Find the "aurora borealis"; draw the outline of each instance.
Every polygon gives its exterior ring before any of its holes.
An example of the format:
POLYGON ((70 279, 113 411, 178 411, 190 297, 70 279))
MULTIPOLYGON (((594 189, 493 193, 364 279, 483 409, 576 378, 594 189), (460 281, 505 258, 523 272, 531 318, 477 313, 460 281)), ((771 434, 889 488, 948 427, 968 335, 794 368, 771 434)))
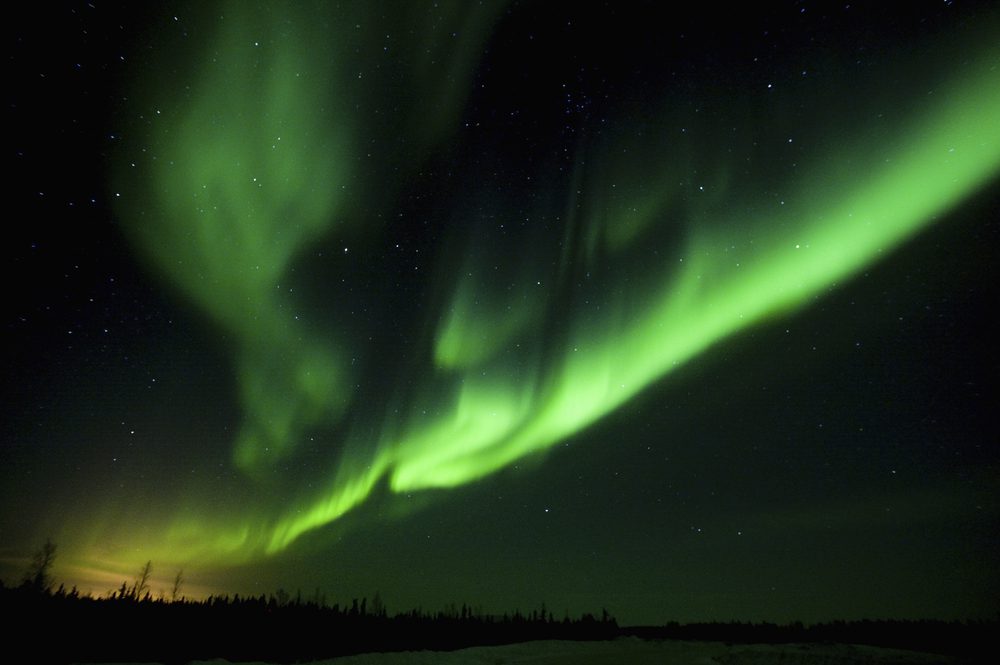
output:
POLYGON ((1000 15, 984 7, 921 2, 896 14, 873 6, 791 3, 739 11, 724 22, 699 9, 677 10, 666 23, 648 3, 584 9, 561 3, 347 3, 78 8, 62 19, 79 52, 58 56, 41 48, 42 17, 25 18, 13 112, 26 124, 35 105, 73 129, 66 137, 44 133, 46 115, 32 118, 16 152, 20 219, 42 220, 17 231, 9 259, 26 277, 11 307, 3 523, 10 567, 47 534, 62 544, 66 577, 113 581, 149 558, 166 571, 182 566, 203 588, 319 587, 419 604, 472 598, 484 604, 609 605, 628 621, 686 618, 828 618, 856 613, 982 615, 995 606, 996 483, 995 358, 984 334, 995 329, 996 184, 1000 169, 1000 15), (35 48, 68 74, 39 82, 29 64, 35 48), (63 171, 45 167, 68 143, 82 149, 63 171), (856 598, 874 579, 887 580, 871 598, 856 598), (943 570, 942 582, 917 582, 943 570))

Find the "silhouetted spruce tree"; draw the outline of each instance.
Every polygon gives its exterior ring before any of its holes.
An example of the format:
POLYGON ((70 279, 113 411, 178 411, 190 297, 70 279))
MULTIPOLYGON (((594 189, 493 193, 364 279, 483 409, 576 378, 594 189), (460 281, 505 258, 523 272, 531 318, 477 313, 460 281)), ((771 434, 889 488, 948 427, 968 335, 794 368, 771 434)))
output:
POLYGON ((144 594, 148 596, 149 588, 149 580, 152 570, 151 561, 147 561, 139 573, 134 582, 129 594, 132 599, 137 601, 144 598, 144 594))
POLYGON ((175 576, 171 592, 171 602, 177 602, 180 597, 180 590, 184 581, 183 574, 183 569, 178 569, 178 570, 175 576))
POLYGON ((377 617, 386 617, 386 609, 380 595, 380 591, 376 591, 372 601, 372 614, 377 617))
POLYGON ((33 554, 31 563, 25 577, 24 584, 34 590, 40 592, 49 592, 53 583, 51 571, 56 555, 56 547, 51 538, 47 538, 41 548, 33 554))

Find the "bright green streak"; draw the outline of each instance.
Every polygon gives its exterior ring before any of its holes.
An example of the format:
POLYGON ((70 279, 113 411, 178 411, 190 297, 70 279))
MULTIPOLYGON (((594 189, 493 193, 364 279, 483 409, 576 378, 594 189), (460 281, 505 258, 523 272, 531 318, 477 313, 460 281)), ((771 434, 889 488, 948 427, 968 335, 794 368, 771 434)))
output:
MULTIPOLYGON (((294 296, 283 286, 296 259, 318 239, 348 231, 340 213, 356 209, 358 197, 380 195, 380 183, 360 184, 362 119, 354 112, 357 96, 350 42, 355 16, 319 29, 312 14, 273 16, 236 5, 227 14, 189 91, 148 100, 149 137, 135 177, 124 162, 120 182, 136 179, 151 190, 146 201, 123 194, 123 215, 137 244, 167 278, 214 319, 233 341, 245 421, 234 447, 234 462, 255 479, 277 474, 275 461, 291 458, 308 433, 360 410, 385 412, 373 441, 370 431, 334 443, 343 449, 339 465, 318 495, 281 507, 275 516, 249 512, 229 524, 189 514, 171 520, 151 557, 167 560, 237 560, 282 550, 304 533, 334 521, 365 500, 383 478, 393 492, 454 487, 480 479, 530 454, 542 452, 601 418, 671 371, 736 332, 804 304, 878 259, 996 177, 1000 160, 1000 75, 992 50, 891 136, 892 146, 868 159, 860 144, 811 167, 789 186, 788 205, 757 214, 717 207, 686 212, 686 245, 648 266, 650 287, 635 295, 609 287, 603 310, 569 309, 559 338, 540 345, 555 304, 552 289, 568 284, 572 266, 612 261, 610 281, 618 264, 677 221, 667 193, 677 184, 664 176, 661 190, 628 193, 625 205, 603 204, 604 182, 581 181, 582 212, 573 219, 582 250, 561 255, 556 284, 539 284, 529 267, 517 274, 517 287, 501 293, 487 262, 470 256, 436 325, 436 343, 411 391, 412 404, 352 405, 349 387, 358 379, 345 359, 366 353, 348 331, 324 331, 301 321, 294 296)), ((412 73, 425 85, 451 91, 459 71, 454 67, 425 73, 418 61, 412 73)), ((356 233, 378 234, 373 221, 351 214, 356 233)), ((461 99, 449 91, 449 113, 458 111, 461 99)), ((669 169, 669 154, 648 167, 669 169)))
MULTIPOLYGON (((344 490, 335 483, 328 497, 280 525, 268 549, 281 550, 303 532, 331 522, 362 500, 378 474, 386 473, 395 492, 462 485, 492 473, 525 456, 546 449, 606 415, 654 381, 726 337, 775 314, 797 307, 890 251, 995 176, 1000 163, 1000 77, 993 66, 985 66, 944 97, 950 101, 916 120, 900 140, 905 147, 883 161, 859 164, 854 178, 844 181, 822 172, 810 175, 797 197, 802 202, 768 218, 736 220, 713 232, 699 231, 698 220, 679 269, 664 266, 665 279, 644 309, 594 322, 582 317, 575 321, 557 366, 540 379, 529 369, 496 378, 490 358, 515 340, 526 341, 537 333, 518 316, 483 306, 472 316, 474 292, 464 280, 458 287, 452 312, 445 315, 436 358, 443 368, 470 367, 457 373, 462 379, 441 416, 411 425, 404 436, 384 442, 370 476, 344 490), (735 238, 753 238, 734 247, 735 238), (482 369, 489 368, 491 378, 483 378, 482 369)), ((469 281, 489 283, 489 273, 470 276, 469 281)), ((527 307, 535 309, 538 303, 526 297, 527 307)))

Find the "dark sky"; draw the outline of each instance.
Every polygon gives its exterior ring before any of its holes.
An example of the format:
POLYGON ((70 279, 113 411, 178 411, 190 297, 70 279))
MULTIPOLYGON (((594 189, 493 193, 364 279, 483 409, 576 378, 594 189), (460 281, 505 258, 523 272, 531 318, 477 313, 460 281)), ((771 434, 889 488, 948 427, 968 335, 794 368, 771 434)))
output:
POLYGON ((545 605, 555 613, 609 610, 621 621, 993 617, 1000 608, 997 383, 1000 126, 1000 15, 986 3, 763 3, 738 9, 706 4, 679 9, 652 2, 74 4, 23 9, 7 23, 5 291, 0 476, 0 577, 17 583, 32 552, 49 536, 59 545, 55 578, 103 594, 152 560, 158 590, 182 567, 191 594, 319 589, 331 603, 380 592, 391 610, 466 602, 492 612, 545 605))

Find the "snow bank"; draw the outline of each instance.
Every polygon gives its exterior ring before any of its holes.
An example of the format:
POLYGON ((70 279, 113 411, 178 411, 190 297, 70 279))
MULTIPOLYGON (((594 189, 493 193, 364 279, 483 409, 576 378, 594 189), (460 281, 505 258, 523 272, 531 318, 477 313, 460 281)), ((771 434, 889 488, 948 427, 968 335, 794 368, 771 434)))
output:
MULTIPOLYGON (((320 661, 317 665, 576 665, 762 665, 774 663, 790 665, 950 665, 956 661, 945 656, 856 645, 825 645, 803 644, 781 645, 729 645, 709 642, 649 641, 636 638, 624 638, 605 642, 541 641, 491 647, 477 647, 448 652, 431 651, 365 654, 320 661)), ((223 661, 209 661, 215 665, 223 661)))

